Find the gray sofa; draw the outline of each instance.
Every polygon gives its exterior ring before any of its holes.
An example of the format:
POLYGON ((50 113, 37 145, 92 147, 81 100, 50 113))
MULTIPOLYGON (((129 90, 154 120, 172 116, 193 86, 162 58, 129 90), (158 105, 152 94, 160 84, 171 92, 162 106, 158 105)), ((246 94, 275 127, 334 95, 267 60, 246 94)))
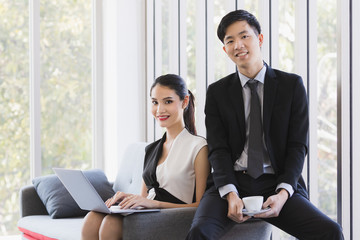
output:
MULTIPOLYGON (((22 234, 22 239, 67 239, 72 240, 81 238, 81 229, 83 221, 83 217, 60 218, 52 219, 33 185, 29 185, 22 188, 20 192, 20 201, 21 217, 18 223, 18 227, 22 234)), ((149 240, 153 239, 159 240, 163 239, 168 240, 184 239, 190 227, 196 208, 180 208, 178 209, 164 209, 158 212, 128 215, 124 219, 124 225, 123 240, 129 240, 144 239, 149 240)), ((114 191, 120 191, 132 193, 139 193, 141 184, 141 179, 144 150, 146 143, 135 143, 128 146, 118 165, 118 173, 113 186, 114 191)), ((231 239, 270 239, 272 229, 271 225, 261 220, 252 219, 244 223, 236 225, 226 233, 222 240, 231 239)))

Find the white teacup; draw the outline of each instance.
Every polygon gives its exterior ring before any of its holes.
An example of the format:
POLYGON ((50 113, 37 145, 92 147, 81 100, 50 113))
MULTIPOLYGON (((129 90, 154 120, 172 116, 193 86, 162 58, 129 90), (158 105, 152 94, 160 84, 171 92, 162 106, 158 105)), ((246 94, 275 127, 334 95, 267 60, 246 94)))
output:
POLYGON ((249 196, 251 197, 246 197, 242 198, 243 204, 244 202, 245 207, 248 212, 257 212, 261 210, 262 209, 263 201, 263 196, 249 196))

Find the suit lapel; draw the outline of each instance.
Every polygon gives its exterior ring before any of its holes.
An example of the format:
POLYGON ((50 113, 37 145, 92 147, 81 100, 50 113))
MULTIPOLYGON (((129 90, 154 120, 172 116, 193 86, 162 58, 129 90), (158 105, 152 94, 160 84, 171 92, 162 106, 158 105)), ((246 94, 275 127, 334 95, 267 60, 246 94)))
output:
POLYGON ((275 72, 273 71, 271 67, 267 66, 267 70, 265 76, 264 89, 263 110, 263 124, 265 137, 269 132, 269 129, 270 125, 272 110, 274 105, 277 88, 278 83, 275 72))
POLYGON ((235 72, 232 77, 231 82, 229 85, 229 89, 228 89, 230 97, 240 125, 240 134, 244 140, 246 135, 245 128, 245 119, 244 106, 242 90, 239 77, 237 72, 235 72))

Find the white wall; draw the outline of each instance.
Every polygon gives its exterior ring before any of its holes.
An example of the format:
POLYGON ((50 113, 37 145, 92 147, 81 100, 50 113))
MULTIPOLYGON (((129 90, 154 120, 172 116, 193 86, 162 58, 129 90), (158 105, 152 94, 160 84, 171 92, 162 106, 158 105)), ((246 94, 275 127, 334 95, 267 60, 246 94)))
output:
POLYGON ((146 132, 145 126, 146 114, 145 97, 146 99, 145 66, 145 35, 145 5, 143 0, 134 0, 130 1, 122 0, 104 0, 103 5, 104 26, 103 30, 104 34, 104 128, 104 169, 110 181, 115 178, 117 170, 117 161, 122 155, 126 146, 130 143, 138 141, 144 141, 146 132))

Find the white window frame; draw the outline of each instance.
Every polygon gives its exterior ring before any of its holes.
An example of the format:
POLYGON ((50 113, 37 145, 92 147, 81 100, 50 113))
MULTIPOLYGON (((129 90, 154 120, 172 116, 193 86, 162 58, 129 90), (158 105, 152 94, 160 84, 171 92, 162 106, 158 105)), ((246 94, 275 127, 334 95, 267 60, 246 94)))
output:
POLYGON ((30 175, 31 179, 35 177, 40 176, 42 171, 41 160, 41 122, 40 91, 40 22, 40 0, 29 1, 29 25, 29 44, 30 42, 29 51, 29 57, 30 67, 29 65, 30 79, 29 83, 30 85, 30 152, 30 175))
POLYGON ((351 190, 351 217, 350 224, 351 226, 350 239, 360 239, 360 228, 355 226, 360 226, 360 207, 358 203, 360 202, 360 176, 359 172, 360 166, 360 152, 359 148, 360 144, 360 125, 358 124, 360 121, 360 109, 358 105, 360 102, 360 81, 357 80, 360 78, 360 47, 358 43, 358 39, 360 38, 360 29, 358 25, 360 21, 360 17, 358 13, 360 9, 360 1, 352 0, 351 3, 351 18, 352 20, 351 25, 352 29, 351 50, 351 62, 350 66, 352 71, 350 79, 352 85, 350 86, 352 93, 352 117, 351 121, 352 133, 351 131, 352 140, 351 138, 352 143, 351 147, 352 151, 352 156, 350 164, 351 168, 351 175, 352 179, 351 190))
POLYGON ((350 125, 350 74, 350 45, 349 47, 350 37, 349 7, 350 1, 348 0, 338 0, 337 5, 337 76, 338 91, 337 95, 338 131, 337 141, 338 143, 337 151, 338 165, 337 167, 338 171, 338 217, 338 221, 342 226, 345 239, 350 239, 350 210, 351 206, 350 199, 350 185, 351 181, 350 176, 350 125))
POLYGON ((103 66, 104 61, 103 56, 103 44, 103 0, 92 0, 92 9, 93 13, 92 20, 92 75, 92 127, 93 131, 92 138, 92 166, 95 168, 104 169, 104 95, 103 77, 104 78, 103 66))

